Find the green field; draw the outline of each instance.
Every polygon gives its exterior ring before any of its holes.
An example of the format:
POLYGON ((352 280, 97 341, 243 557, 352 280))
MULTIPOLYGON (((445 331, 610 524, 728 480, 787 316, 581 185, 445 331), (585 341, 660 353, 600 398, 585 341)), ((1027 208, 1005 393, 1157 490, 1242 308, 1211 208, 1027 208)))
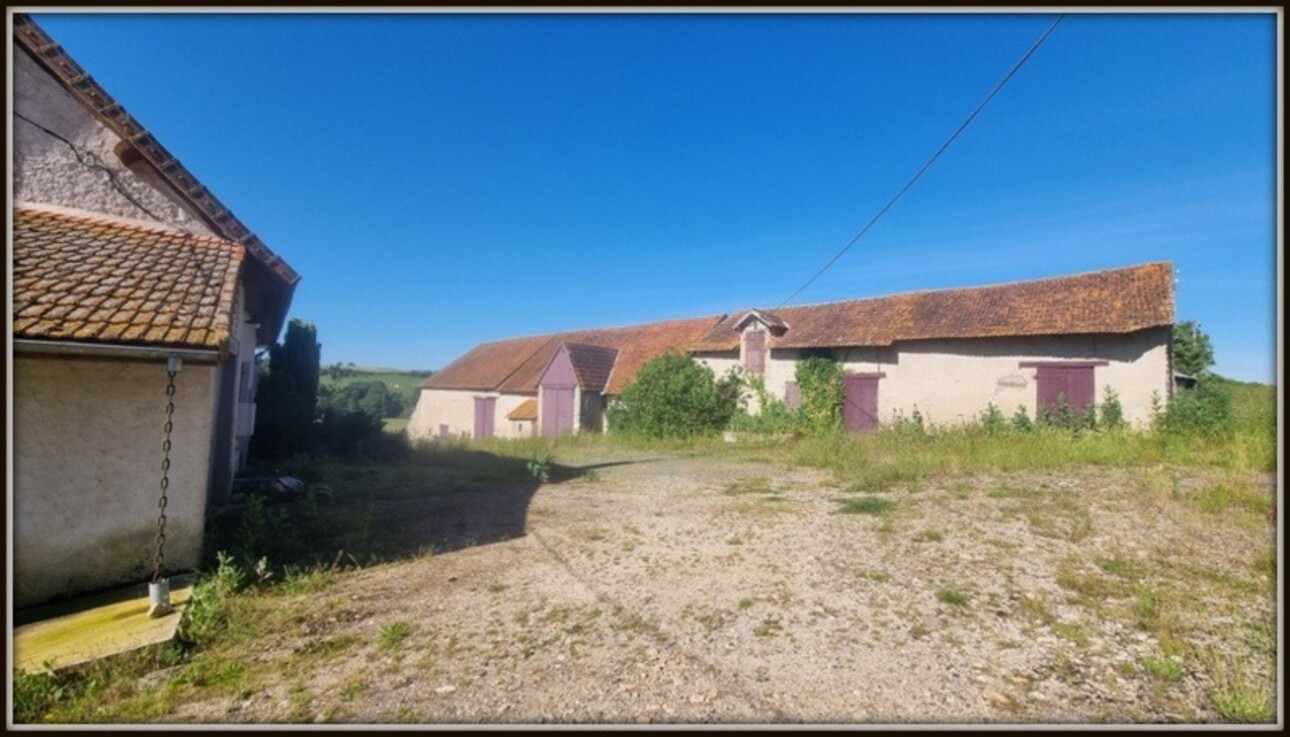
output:
POLYGON ((404 399, 404 408, 399 417, 406 419, 410 416, 418 397, 418 386, 426 377, 423 372, 407 370, 355 367, 344 367, 352 374, 333 379, 328 373, 328 367, 323 366, 320 376, 320 386, 335 390, 342 388, 350 384, 370 382, 381 382, 404 399))

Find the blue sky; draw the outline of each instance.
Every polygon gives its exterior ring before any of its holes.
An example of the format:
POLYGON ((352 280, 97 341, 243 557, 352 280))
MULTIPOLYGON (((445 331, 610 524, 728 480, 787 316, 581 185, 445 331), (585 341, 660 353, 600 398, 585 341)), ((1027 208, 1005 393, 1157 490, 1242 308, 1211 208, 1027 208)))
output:
MULTIPOLYGON (((806 280, 894 194, 1053 20, 1051 14, 607 15, 109 15, 40 13, 36 20, 256 232, 303 275, 291 313, 317 324, 325 362, 437 369, 479 341, 575 328, 618 325, 776 305, 806 280)), ((861 242, 795 302, 805 303, 1045 277, 1163 259, 1177 267, 1177 318, 1198 320, 1214 340, 1220 373, 1243 380, 1274 381, 1276 356, 1275 15, 1071 15, 939 161, 861 242)))

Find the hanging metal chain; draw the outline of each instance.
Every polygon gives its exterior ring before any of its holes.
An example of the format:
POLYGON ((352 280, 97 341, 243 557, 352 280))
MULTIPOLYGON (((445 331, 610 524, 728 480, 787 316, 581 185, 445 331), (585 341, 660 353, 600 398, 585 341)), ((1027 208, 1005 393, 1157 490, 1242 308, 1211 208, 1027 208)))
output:
POLYGON ((161 466, 160 495, 158 503, 159 511, 153 563, 153 582, 161 581, 164 564, 165 528, 167 519, 166 512, 168 501, 167 494, 169 485, 170 453, 172 445, 171 440, 173 424, 176 367, 173 361, 167 364, 168 382, 166 390, 167 401, 166 410, 166 421, 164 426, 163 457, 161 466))

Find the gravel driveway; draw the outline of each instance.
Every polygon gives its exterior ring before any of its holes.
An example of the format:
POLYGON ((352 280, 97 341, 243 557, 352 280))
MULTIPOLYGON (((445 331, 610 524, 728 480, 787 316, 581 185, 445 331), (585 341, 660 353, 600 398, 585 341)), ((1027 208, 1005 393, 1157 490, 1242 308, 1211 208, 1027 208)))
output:
MULTIPOLYGON (((522 536, 487 534, 490 507, 511 509, 506 486, 478 491, 454 519, 451 497, 423 500, 439 512, 422 519, 402 501, 400 534, 416 536, 420 525, 470 527, 486 542, 341 575, 327 589, 298 598, 306 633, 271 644, 255 657, 287 659, 324 639, 357 643, 249 697, 186 704, 173 716, 179 720, 268 722, 306 719, 343 722, 576 723, 723 722, 891 723, 1216 721, 1208 672, 1185 659, 1180 674, 1143 666, 1169 660, 1160 627, 1143 626, 1143 587, 1155 584, 1164 611, 1175 566, 1194 566, 1189 575, 1240 577, 1243 599, 1216 587, 1211 607, 1178 620, 1190 641, 1254 664, 1254 676, 1271 689, 1273 677, 1257 639, 1237 634, 1275 625, 1274 591, 1249 566, 1272 544, 1267 529, 1217 525, 1188 505, 1167 503, 1148 472, 1098 469, 969 479, 869 495, 839 488, 829 474, 814 470, 625 452, 584 461, 597 467, 580 479, 539 487, 517 520, 510 510, 500 524, 523 530, 522 536), (404 633, 393 647, 379 642, 393 627, 404 633)), ((1206 483, 1200 472, 1183 486, 1206 483)), ((1269 493, 1270 477, 1254 482, 1269 493)))

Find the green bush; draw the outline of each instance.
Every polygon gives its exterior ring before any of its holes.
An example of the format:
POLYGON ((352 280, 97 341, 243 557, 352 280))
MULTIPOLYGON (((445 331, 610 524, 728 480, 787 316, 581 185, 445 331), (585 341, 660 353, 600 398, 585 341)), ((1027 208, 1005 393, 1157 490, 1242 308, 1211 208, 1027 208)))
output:
POLYGON ((1199 433, 1205 435, 1220 435, 1230 433, 1234 428, 1231 391, 1224 382, 1214 376, 1203 376, 1193 388, 1177 390, 1163 415, 1163 429, 1170 433, 1199 433))
POLYGON ((800 426, 800 415, 787 407, 784 401, 766 391, 764 375, 754 375, 741 379, 741 384, 752 390, 758 400, 759 412, 751 415, 741 401, 738 408, 731 418, 730 429, 741 432, 776 434, 796 432, 800 426))
POLYGON ((1105 429, 1121 429, 1125 424, 1123 408, 1117 393, 1108 384, 1104 389, 1103 401, 1100 409, 1099 426, 1105 429))
POLYGON ((670 352, 646 362, 637 375, 607 410, 609 425, 614 431, 625 435, 651 438, 688 437, 713 433, 727 426, 737 407, 731 396, 728 385, 719 390, 712 371, 688 355, 677 352, 670 352))
POLYGON ((1001 411, 990 401, 981 418, 981 423, 987 434, 992 436, 1000 434, 1006 429, 1007 425, 1006 421, 1001 411))
POLYGON ((802 429, 809 434, 824 434, 839 431, 842 425, 843 375, 842 367, 832 356, 821 354, 805 356, 796 363, 795 376, 801 394, 801 405, 798 411, 802 429))
POLYGON ((1011 418, 1009 424, 1013 432, 1020 433, 1026 433, 1031 432, 1034 428, 1034 424, 1030 418, 1025 405, 1019 405, 1011 418))
POLYGON ((1092 404, 1081 410, 1070 407, 1064 394, 1059 394, 1057 404, 1052 407, 1045 406, 1040 408, 1038 415, 1039 424, 1066 430, 1079 431, 1093 429, 1096 425, 1096 409, 1092 404))
POLYGON ((246 575, 229 555, 219 551, 217 569, 213 574, 202 578, 194 588, 182 619, 180 630, 184 639, 191 642, 201 642, 210 638, 227 619, 227 608, 231 598, 246 586, 246 575))

